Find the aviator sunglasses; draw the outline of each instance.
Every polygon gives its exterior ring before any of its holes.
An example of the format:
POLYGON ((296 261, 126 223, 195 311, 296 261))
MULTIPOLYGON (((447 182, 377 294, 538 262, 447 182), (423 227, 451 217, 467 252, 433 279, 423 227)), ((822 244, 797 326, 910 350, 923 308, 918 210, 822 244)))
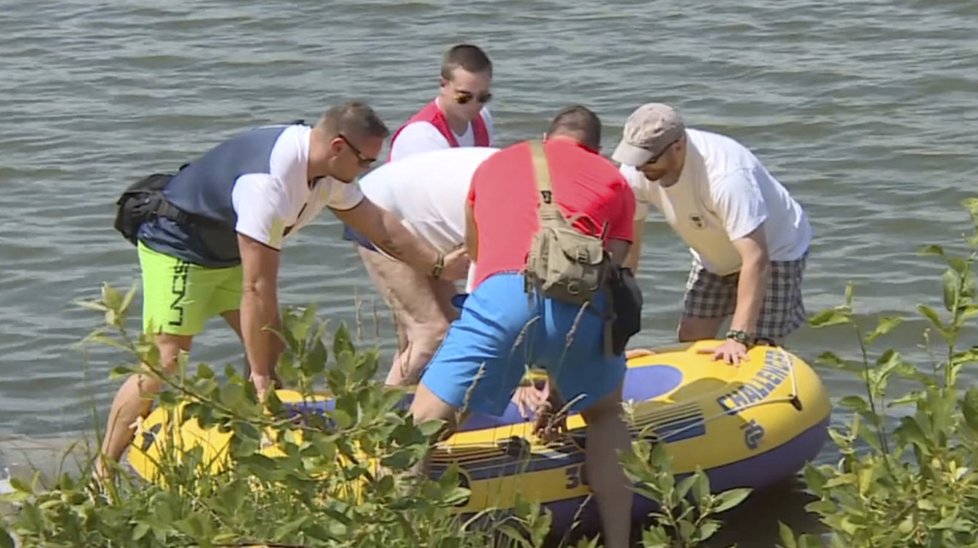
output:
POLYGON ((465 105, 474 99, 480 103, 484 104, 489 102, 492 98, 492 93, 486 92, 477 96, 470 92, 466 91, 457 91, 454 95, 454 100, 459 104, 465 105))

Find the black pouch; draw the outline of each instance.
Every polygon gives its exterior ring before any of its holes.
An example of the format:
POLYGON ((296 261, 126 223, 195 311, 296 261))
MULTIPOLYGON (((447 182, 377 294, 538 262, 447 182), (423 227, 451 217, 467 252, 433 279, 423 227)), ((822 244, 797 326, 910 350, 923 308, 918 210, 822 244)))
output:
POLYGON ((173 218, 180 218, 182 213, 166 201, 162 192, 174 174, 166 174, 154 173, 136 182, 126 189, 117 201, 117 210, 114 224, 114 228, 133 244, 138 244, 136 239, 139 228, 142 224, 154 216, 165 216, 173 218))
POLYGON ((608 290, 609 299, 610 317, 606 323, 605 340, 606 351, 612 356, 620 355, 624 352, 628 342, 632 336, 639 332, 641 328, 643 297, 633 273, 628 268, 618 267, 613 270, 606 283, 608 290))

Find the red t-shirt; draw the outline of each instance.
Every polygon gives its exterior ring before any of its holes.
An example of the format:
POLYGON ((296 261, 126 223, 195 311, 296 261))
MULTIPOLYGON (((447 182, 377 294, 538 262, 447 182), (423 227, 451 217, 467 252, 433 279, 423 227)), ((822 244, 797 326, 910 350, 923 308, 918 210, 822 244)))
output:
MULTIPOLYGON (((539 227, 538 208, 541 198, 536 184, 530 146, 524 142, 510 146, 491 156, 481 164, 473 176, 468 197, 478 232, 478 251, 473 289, 491 275, 505 271, 523 271, 532 240, 539 227)), ((581 215, 573 224, 577 230, 598 236, 606 224, 605 240, 616 239, 632 242, 635 197, 629 185, 614 165, 599 155, 569 139, 553 138, 543 145, 548 161, 554 200, 566 218, 581 215)))

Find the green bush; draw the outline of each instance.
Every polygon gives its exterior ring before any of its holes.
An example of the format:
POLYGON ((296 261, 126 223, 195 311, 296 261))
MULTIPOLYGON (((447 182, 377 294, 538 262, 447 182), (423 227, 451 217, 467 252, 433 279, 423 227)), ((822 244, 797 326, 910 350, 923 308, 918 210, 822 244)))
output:
POLYGON ((720 522, 714 516, 735 507, 745 500, 752 490, 745 488, 732 489, 718 494, 711 493, 707 476, 700 469, 677 482, 673 472, 671 460, 663 444, 652 444, 644 440, 633 441, 633 452, 622 457, 626 473, 635 484, 635 491, 649 499, 658 501, 661 507, 651 514, 652 523, 642 534, 642 546, 651 547, 663 546, 681 548, 698 546, 715 535, 720 529, 720 522))
POLYGON ((805 476, 809 489, 820 499, 807 506, 830 530, 822 539, 809 535, 796 539, 788 527, 781 525, 784 546, 900 546, 929 547, 974 546, 978 537, 978 387, 963 385, 959 374, 966 365, 978 362, 978 347, 961 348, 962 337, 975 326, 968 324, 978 313, 974 266, 978 253, 978 198, 964 201, 974 225, 964 255, 952 255, 940 246, 924 246, 921 253, 942 258, 948 268, 941 277, 944 315, 923 304, 917 307, 920 314, 929 324, 922 341, 933 362, 927 368, 910 364, 892 348, 872 356, 871 346, 901 323, 902 318, 882 317, 867 334, 853 308, 852 287, 847 288, 844 304, 813 316, 810 324, 819 328, 844 324, 854 331, 861 352, 859 359, 848 360, 828 351, 820 356, 818 362, 856 375, 864 382, 865 396, 846 396, 838 403, 852 412, 851 423, 830 433, 841 455, 838 464, 806 467, 805 476), (908 383, 913 389, 897 397, 891 397, 890 380, 908 383))
MULTIPOLYGON (((182 417, 230 434, 228 462, 216 473, 199 448, 181 453, 166 443, 157 461, 158 481, 147 484, 119 468, 110 480, 92 481, 90 461, 79 474, 62 473, 48 486, 37 473, 30 484, 14 479, 15 493, 2 497, 20 508, 8 525, 0 521, 0 548, 12 545, 11 532, 26 546, 191 546, 270 545, 395 547, 422 546, 538 546, 567 540, 549 537, 550 515, 537 503, 521 500, 513 511, 488 511, 463 521, 453 510, 468 495, 453 467, 436 480, 417 476, 414 472, 441 425, 437 423, 416 425, 398 404, 406 393, 375 381, 379 361, 375 351, 357 352, 344 325, 336 329, 329 346, 327 325, 318 319, 313 308, 283 311, 283 352, 278 369, 283 382, 308 398, 324 388, 336 398, 333 411, 305 414, 299 422, 274 395, 261 404, 252 385, 229 365, 221 379, 210 365, 200 363, 190 375, 185 356, 174 375, 161 371, 157 349, 148 336, 130 337, 124 326, 136 289, 123 293, 104 285, 100 300, 81 304, 103 315, 105 324, 83 342, 108 345, 124 353, 127 361, 112 372, 124 376, 145 367, 166 381, 155 402, 175 417, 178 406, 182 417), (284 455, 272 459, 260 452, 273 439, 284 455)), ((653 525, 643 538, 647 546, 690 546, 714 534, 719 525, 710 515, 739 503, 747 492, 713 496, 702 473, 676 484, 666 453, 642 440, 624 461, 638 492, 662 501, 662 526, 653 525)), ((596 539, 583 538, 580 546, 597 546, 596 539)))
MULTIPOLYGON (((191 376, 183 363, 175 376, 163 373, 150 338, 129 339, 122 326, 134 292, 123 295, 105 286, 101 301, 86 305, 105 314, 107 327, 92 334, 88 340, 112 345, 128 353, 132 363, 118 368, 116 373, 129 374, 141 362, 168 381, 157 402, 168 410, 184 404, 183 418, 231 433, 229 467, 218 473, 208 473, 210 463, 202 461, 199 449, 180 456, 170 444, 157 462, 161 480, 150 485, 122 473, 96 487, 86 472, 80 477, 64 474, 49 488, 13 481, 17 493, 7 498, 21 507, 10 527, 25 545, 146 546, 257 544, 375 546, 477 546, 491 544, 494 532, 469 526, 454 514, 453 509, 467 494, 452 468, 435 481, 412 474, 440 424, 413 425, 409 415, 395 408, 404 393, 373 382, 378 365, 376 352, 356 352, 344 327, 337 328, 330 350, 323 341, 327 330, 311 310, 284 313, 282 337, 286 347, 279 370, 284 380, 311 398, 313 389, 325 386, 336 398, 335 410, 304 415, 300 425, 274 396, 261 405, 251 384, 229 367, 220 381, 210 366, 201 363, 191 376), (277 440, 285 456, 272 459, 260 453, 265 437, 277 440), (375 463, 380 463, 386 472, 378 475, 375 463)), ((541 538, 548 524, 536 508, 526 505, 525 512, 502 519, 499 530, 518 533, 530 539, 541 538)))

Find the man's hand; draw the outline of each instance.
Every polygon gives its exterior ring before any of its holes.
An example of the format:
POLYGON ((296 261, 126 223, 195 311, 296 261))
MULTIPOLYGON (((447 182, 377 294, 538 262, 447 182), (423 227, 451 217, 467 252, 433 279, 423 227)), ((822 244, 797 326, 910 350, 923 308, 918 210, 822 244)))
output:
POLYGON ((567 430, 565 404, 556 391, 550 389, 550 382, 548 378, 541 386, 534 385, 522 386, 517 389, 513 399, 521 415, 525 418, 535 417, 532 433, 538 437, 542 443, 547 444, 557 439, 567 430))
POLYGON ((741 362, 749 360, 747 353, 748 349, 746 345, 735 340, 731 339, 726 339, 720 346, 708 349, 701 349, 698 353, 705 354, 713 353, 713 360, 724 360, 728 365, 739 366, 741 362))
POLYGON ((630 359, 653 355, 656 353, 654 350, 646 348, 636 348, 632 349, 626 350, 625 355, 626 359, 630 359))
POLYGON ((251 381, 254 385, 260 401, 264 401, 269 391, 280 388, 282 387, 282 383, 276 372, 273 371, 270 375, 258 375, 252 374, 250 378, 251 381))
POLYGON ((461 247, 452 251, 445 255, 443 271, 439 279, 451 281, 463 280, 467 278, 470 262, 465 247, 461 247))
POLYGON ((549 389, 549 382, 544 382, 541 388, 532 384, 518 387, 513 397, 513 402, 515 403, 520 414, 523 418, 528 419, 535 415, 538 409, 547 404, 550 392, 549 389))

